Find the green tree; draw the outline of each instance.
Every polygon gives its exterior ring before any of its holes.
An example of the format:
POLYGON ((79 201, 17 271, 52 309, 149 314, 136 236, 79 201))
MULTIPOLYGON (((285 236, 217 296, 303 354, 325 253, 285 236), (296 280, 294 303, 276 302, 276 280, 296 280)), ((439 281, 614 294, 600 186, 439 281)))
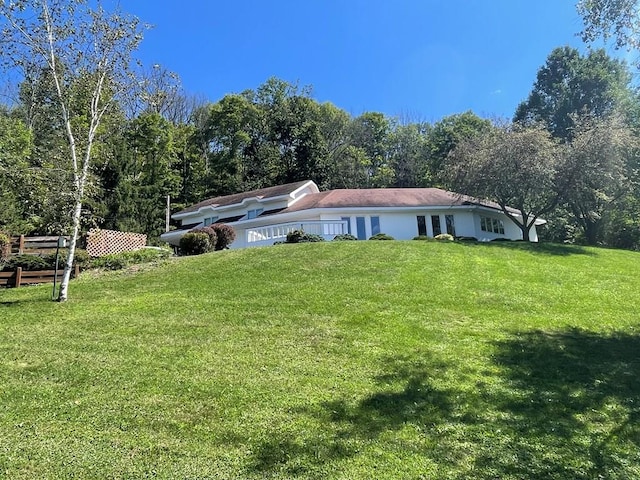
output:
POLYGON ((54 119, 63 125, 67 143, 68 162, 73 183, 70 193, 73 199, 72 229, 69 250, 60 288, 59 301, 65 301, 68 296, 68 288, 81 221, 81 216, 89 180, 93 146, 102 118, 109 110, 120 92, 125 90, 130 81, 129 70, 131 55, 142 38, 140 25, 138 19, 118 12, 106 13, 98 0, 95 8, 81 0, 20 0, 0 3, 0 19, 4 41, 0 45, 0 57, 12 68, 22 68, 24 72, 48 71, 55 87, 55 103, 57 110, 54 119), (77 100, 88 97, 88 102, 77 105, 77 100), (84 89, 89 95, 78 95, 78 89, 84 89))
POLYGON ((432 128, 427 131, 429 151, 429 168, 425 176, 424 182, 425 186, 433 186, 441 183, 442 176, 446 174, 444 169, 449 153, 453 151, 460 142, 471 138, 478 134, 487 132, 491 127, 491 122, 478 116, 470 111, 462 113, 448 116, 435 123, 432 128))
POLYGON ((637 49, 640 44, 640 11, 637 0, 578 0, 577 9, 582 18, 585 26, 581 34, 583 40, 588 43, 601 39, 607 40, 613 37, 617 48, 637 49))
POLYGON ((554 209, 561 199, 564 179, 559 177, 564 157, 558 145, 543 127, 524 127, 510 123, 496 126, 479 134, 461 140, 448 156, 446 168, 448 184, 455 190, 469 195, 494 201, 500 206, 504 214, 520 228, 523 240, 529 240, 530 231, 536 220, 554 209))
POLYGON ((365 183, 362 187, 388 187, 394 183, 394 173, 389 162, 389 142, 393 126, 392 121, 383 114, 378 112, 366 112, 352 120, 349 130, 349 144, 363 152, 367 160, 361 163, 365 169, 365 183))
POLYGON ((573 130, 575 117, 583 115, 606 116, 617 110, 629 108, 632 98, 630 87, 631 76, 626 64, 619 60, 609 57, 604 50, 592 50, 584 57, 576 49, 569 47, 555 48, 548 57, 544 66, 539 69, 532 91, 527 99, 518 106, 513 120, 517 122, 536 123, 543 122, 557 139, 570 140, 573 130))
POLYGON ((428 133, 432 127, 426 123, 410 123, 405 125, 397 125, 390 135, 389 144, 389 150, 390 164, 394 172, 394 181, 393 186, 402 188, 409 187, 420 187, 426 185, 426 179, 429 175, 429 159, 430 151, 428 139, 428 133))
POLYGON ((632 185, 629 167, 631 159, 637 157, 638 142, 635 135, 618 114, 606 117, 583 117, 577 120, 568 151, 568 160, 565 168, 571 180, 567 185, 566 197, 568 205, 577 223, 581 227, 587 244, 594 245, 598 242, 605 215, 616 206, 617 202, 631 192, 632 185))
POLYGON ((164 212, 167 195, 174 197, 179 193, 180 182, 178 160, 174 150, 173 141, 174 126, 157 113, 146 113, 131 121, 125 133, 125 150, 120 167, 120 178, 115 191, 117 219, 116 227, 122 230, 146 233, 153 242, 164 232, 165 226, 164 212))
POLYGON ((0 112, 0 231, 21 234, 29 233, 33 228, 33 208, 38 202, 34 195, 33 185, 35 180, 31 174, 28 161, 33 145, 31 132, 22 121, 12 116, 7 112, 0 112))

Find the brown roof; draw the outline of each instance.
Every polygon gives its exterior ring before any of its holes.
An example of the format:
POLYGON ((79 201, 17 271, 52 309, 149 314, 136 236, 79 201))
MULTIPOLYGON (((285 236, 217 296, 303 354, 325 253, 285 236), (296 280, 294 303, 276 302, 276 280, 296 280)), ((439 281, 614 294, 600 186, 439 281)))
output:
POLYGON ((194 212, 203 207, 210 206, 214 207, 225 206, 241 203, 243 200, 251 198, 261 198, 259 199, 288 195, 290 194, 308 182, 308 180, 293 183, 260 189, 239 193, 211 198, 193 205, 175 214, 176 215, 182 215, 188 213, 194 212))
POLYGON ((436 188, 384 188, 382 189, 341 189, 307 195, 281 213, 285 213, 318 208, 365 207, 410 207, 480 205, 500 209, 498 205, 492 202, 482 201, 466 196, 436 188))

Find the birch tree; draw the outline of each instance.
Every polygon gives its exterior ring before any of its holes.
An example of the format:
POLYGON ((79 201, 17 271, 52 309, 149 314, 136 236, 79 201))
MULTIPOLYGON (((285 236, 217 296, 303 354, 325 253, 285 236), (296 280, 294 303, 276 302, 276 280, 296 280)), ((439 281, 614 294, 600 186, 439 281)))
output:
POLYGON ((68 297, 68 288, 80 227, 82 211, 89 180, 93 146, 104 116, 132 82, 131 57, 142 39, 143 27, 137 18, 118 11, 106 12, 100 1, 89 3, 85 0, 0 0, 0 23, 3 40, 0 44, 0 57, 4 67, 14 72, 41 72, 51 76, 54 85, 57 120, 62 123, 69 155, 56 167, 69 170, 72 178, 70 195, 73 199, 72 228, 67 259, 61 283, 58 301, 65 301, 68 297))

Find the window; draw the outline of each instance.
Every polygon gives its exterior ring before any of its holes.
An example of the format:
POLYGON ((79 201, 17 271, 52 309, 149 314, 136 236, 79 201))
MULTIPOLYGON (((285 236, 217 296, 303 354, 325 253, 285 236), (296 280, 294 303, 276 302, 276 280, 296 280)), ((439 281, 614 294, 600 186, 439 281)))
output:
POLYGON ((434 237, 442 233, 441 228, 440 220, 440 216, 438 215, 432 215, 431 218, 433 233, 434 237))
POLYGON ((209 226, 217 221, 218 217, 216 216, 212 217, 209 217, 204 219, 204 226, 209 226))
POLYGON ((427 236, 427 234, 426 219, 424 215, 420 216, 416 216, 417 220, 418 234, 420 236, 427 236))
POLYGON ((341 221, 346 221, 347 223, 346 225, 347 231, 341 233, 346 233, 351 234, 351 226, 350 217, 341 217, 341 221))
POLYGON ((481 230, 492 233, 501 234, 505 233, 503 221, 495 218, 485 217, 481 217, 481 230))
POLYGON ((248 211, 247 214, 247 219, 252 219, 257 217, 263 212, 263 208, 258 208, 260 209, 253 209, 248 211))
POLYGON ((365 221, 365 217, 356 217, 357 236, 358 240, 365 240, 366 238, 365 221))
POLYGON ((380 220, 378 216, 372 216, 370 220, 371 220, 371 234, 374 235, 381 233, 380 226, 380 220))
POLYGON ((446 232, 451 235, 455 237, 456 235, 455 230, 454 215, 445 215, 446 232))

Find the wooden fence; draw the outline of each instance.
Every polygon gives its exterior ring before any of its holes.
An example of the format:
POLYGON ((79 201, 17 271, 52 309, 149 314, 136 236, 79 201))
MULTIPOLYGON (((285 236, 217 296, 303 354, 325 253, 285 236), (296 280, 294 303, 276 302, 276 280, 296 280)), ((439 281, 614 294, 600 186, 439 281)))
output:
MULTIPOLYGON (((20 266, 16 270, 7 272, 0 272, 0 287, 19 287, 24 285, 46 283, 50 283, 54 282, 55 270, 24 271, 20 266)), ((76 264, 74 270, 72 273, 72 278, 79 276, 79 268, 76 264)), ((60 281, 63 273, 63 268, 58 270, 58 281, 60 281)))
MULTIPOLYGON (((11 254, 38 254, 55 253, 59 236, 42 236, 26 237, 23 235, 11 238, 11 254)), ((69 238, 65 237, 68 242, 69 238)))
MULTIPOLYGON (((15 255, 20 254, 37 255, 52 254, 56 252, 59 236, 40 236, 28 237, 21 235, 20 237, 11 237, 11 254, 15 255)), ((54 282, 55 270, 48 270, 26 271, 19 266, 15 270, 0 272, 0 287, 18 287, 31 284, 50 283, 54 282)), ((76 265, 72 273, 72 277, 77 277, 79 273, 79 267, 76 265)), ((58 278, 60 281, 64 268, 63 264, 58 271, 58 278)))

